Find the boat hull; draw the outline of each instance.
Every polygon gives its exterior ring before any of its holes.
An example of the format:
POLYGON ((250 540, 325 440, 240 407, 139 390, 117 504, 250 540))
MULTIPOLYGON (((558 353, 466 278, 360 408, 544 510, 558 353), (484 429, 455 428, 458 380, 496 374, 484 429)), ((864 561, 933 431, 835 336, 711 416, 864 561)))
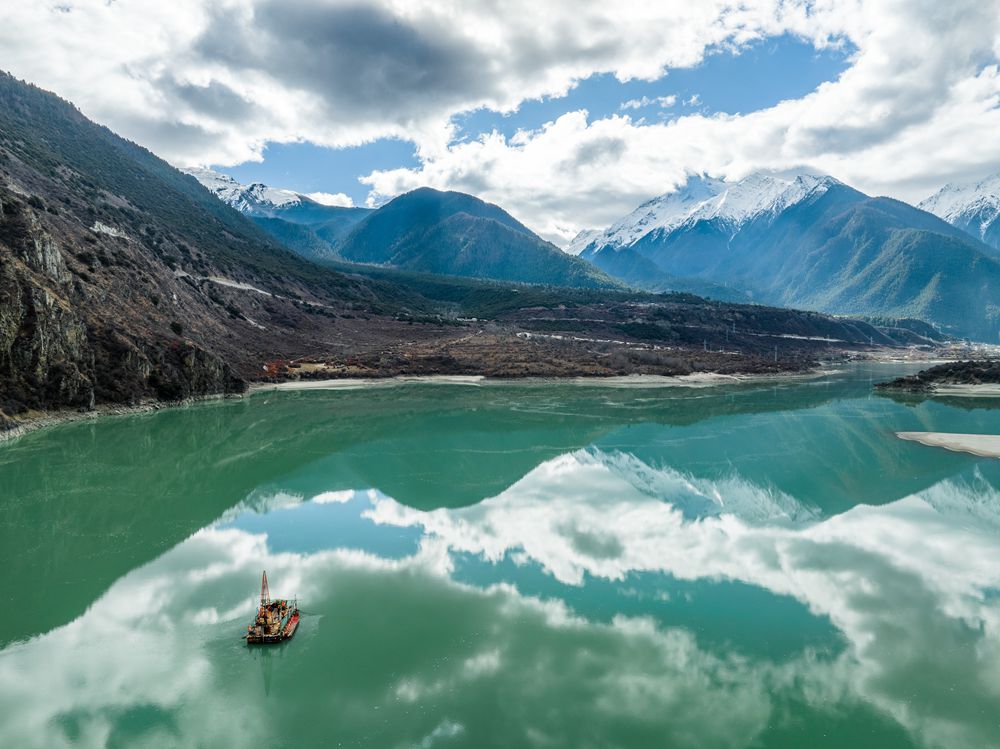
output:
POLYGON ((245 638, 248 645, 257 645, 278 644, 292 638, 297 628, 299 621, 299 613, 296 609, 289 617, 287 621, 278 633, 256 635, 256 633, 248 633, 245 638))

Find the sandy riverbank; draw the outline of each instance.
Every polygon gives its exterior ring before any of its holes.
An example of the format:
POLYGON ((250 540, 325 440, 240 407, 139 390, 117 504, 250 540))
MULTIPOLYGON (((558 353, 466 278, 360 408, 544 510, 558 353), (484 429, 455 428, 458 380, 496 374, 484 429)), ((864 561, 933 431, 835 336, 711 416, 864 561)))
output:
POLYGON ((946 384, 936 385, 931 388, 930 394, 941 396, 995 398, 1000 397, 1000 384, 992 383, 985 383, 981 384, 946 384))
POLYGON ((987 457, 1000 458, 1000 435, 967 434, 932 432, 897 432, 897 437, 905 440, 917 442, 924 445, 943 448, 957 452, 965 452, 981 457, 987 457))
POLYGON ((257 393, 268 392, 321 390, 347 390, 392 387, 410 384, 478 385, 487 380, 484 376, 444 375, 429 375, 427 376, 404 376, 380 378, 353 378, 302 380, 294 380, 278 383, 259 383, 251 385, 248 394, 252 395, 257 393))
POLYGON ((830 374, 829 370, 761 375, 757 374, 736 375, 732 374, 702 373, 672 376, 646 375, 641 374, 603 377, 568 377, 488 378, 481 376, 437 375, 378 378, 353 378, 287 381, 282 383, 263 383, 250 386, 249 394, 290 391, 373 389, 415 384, 436 385, 468 385, 472 386, 495 385, 538 385, 565 384, 592 387, 634 388, 699 388, 776 381, 791 381, 803 379, 812 379, 830 374))
POLYGON ((756 384, 770 382, 784 382, 815 379, 832 375, 836 370, 821 369, 812 371, 765 374, 735 374, 701 373, 672 376, 648 375, 632 375, 605 377, 584 377, 567 380, 573 384, 588 386, 651 388, 664 387, 701 388, 729 385, 756 384))

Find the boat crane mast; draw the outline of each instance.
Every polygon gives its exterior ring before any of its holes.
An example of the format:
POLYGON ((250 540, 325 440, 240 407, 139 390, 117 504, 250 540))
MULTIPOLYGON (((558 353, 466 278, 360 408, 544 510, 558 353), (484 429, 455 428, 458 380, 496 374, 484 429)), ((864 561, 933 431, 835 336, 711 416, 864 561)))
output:
POLYGON ((270 602, 269 589, 266 575, 266 571, 263 572, 261 587, 260 603, 262 607, 267 606, 270 602))

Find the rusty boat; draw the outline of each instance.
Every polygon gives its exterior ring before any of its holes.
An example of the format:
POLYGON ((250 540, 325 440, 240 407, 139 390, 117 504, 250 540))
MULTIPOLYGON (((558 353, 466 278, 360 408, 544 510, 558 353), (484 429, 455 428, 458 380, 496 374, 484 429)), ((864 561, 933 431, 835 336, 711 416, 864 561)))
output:
POLYGON ((296 631, 300 617, 299 609, 295 600, 281 599, 271 599, 265 570, 262 576, 260 603, 255 619, 248 627, 244 638, 248 644, 275 644, 290 639, 296 631))

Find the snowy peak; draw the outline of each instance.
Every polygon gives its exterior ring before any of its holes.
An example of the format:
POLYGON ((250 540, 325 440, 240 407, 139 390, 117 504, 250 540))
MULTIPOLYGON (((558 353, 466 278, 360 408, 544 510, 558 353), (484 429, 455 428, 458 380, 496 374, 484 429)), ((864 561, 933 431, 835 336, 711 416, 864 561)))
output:
POLYGON ((967 212, 972 207, 986 205, 995 207, 1000 206, 1000 173, 977 182, 963 183, 949 183, 936 193, 918 204, 918 207, 947 220, 967 212))
POLYGON ((590 247, 614 246, 623 247, 631 244, 649 232, 660 228, 669 230, 681 224, 700 207, 720 194, 725 189, 722 181, 702 176, 691 176, 683 187, 647 201, 603 232, 599 230, 588 230, 581 232, 571 241, 566 251, 577 256, 590 247))
POLYGON ((243 185, 228 175, 205 168, 185 168, 180 170, 194 177, 204 186, 219 197, 225 203, 245 214, 261 216, 268 216, 276 209, 290 207, 306 203, 315 203, 312 199, 304 195, 288 190, 270 187, 262 183, 253 183, 249 185, 243 185))
POLYGON ((253 183, 245 188, 248 196, 259 204, 264 204, 277 207, 300 203, 311 200, 305 196, 292 191, 278 188, 273 188, 261 183, 253 183))
POLYGON ((772 173, 756 172, 735 183, 722 183, 724 190, 702 210, 696 211, 694 215, 701 219, 721 218, 740 225, 765 214, 776 214, 810 197, 824 192, 837 181, 830 177, 806 172, 772 173))
POLYGON ((989 243, 989 236, 1000 215, 1000 173, 976 182, 953 184, 948 184, 936 193, 918 204, 919 208, 929 212, 989 243))
POLYGON ((577 255, 590 247, 611 246, 617 248, 629 246, 651 232, 658 230, 667 233, 699 221, 717 220, 733 236, 746 224, 763 216, 775 216, 793 205, 823 193, 832 186, 840 183, 831 177, 806 171, 788 172, 756 172, 736 182, 728 182, 703 176, 691 176, 684 186, 675 191, 650 200, 597 236, 592 232, 583 232, 571 242, 567 251, 577 255))
POLYGON ((573 238, 565 249, 568 254, 578 255, 582 252, 594 241, 601 237, 603 231, 599 229, 589 229, 581 231, 573 238))
POLYGON ((242 190, 242 185, 230 176, 213 170, 199 167, 191 167, 189 168, 182 168, 179 170, 194 177, 204 186, 214 192, 221 190, 237 188, 242 190))

